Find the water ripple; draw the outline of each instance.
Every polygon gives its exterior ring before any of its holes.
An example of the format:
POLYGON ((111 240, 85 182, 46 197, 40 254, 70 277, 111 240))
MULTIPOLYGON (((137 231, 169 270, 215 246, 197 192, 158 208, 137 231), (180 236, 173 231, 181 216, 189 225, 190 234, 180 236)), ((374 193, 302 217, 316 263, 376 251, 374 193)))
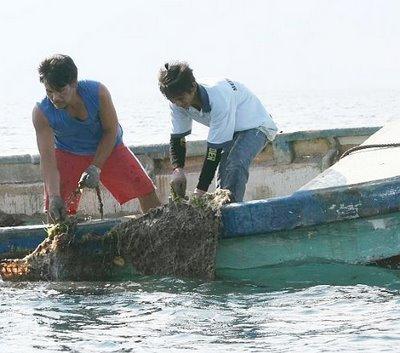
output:
POLYGON ((285 352, 296 351, 313 352, 366 351, 371 352, 396 351, 400 334, 399 293, 382 288, 358 285, 346 287, 319 286, 296 290, 269 292, 264 288, 252 285, 218 281, 210 283, 202 283, 165 278, 161 279, 146 277, 135 282, 114 283, 0 283, 0 347, 7 347, 8 352, 28 351, 57 352, 81 351, 90 352, 161 352, 166 350, 180 352, 185 350, 215 352, 285 352))

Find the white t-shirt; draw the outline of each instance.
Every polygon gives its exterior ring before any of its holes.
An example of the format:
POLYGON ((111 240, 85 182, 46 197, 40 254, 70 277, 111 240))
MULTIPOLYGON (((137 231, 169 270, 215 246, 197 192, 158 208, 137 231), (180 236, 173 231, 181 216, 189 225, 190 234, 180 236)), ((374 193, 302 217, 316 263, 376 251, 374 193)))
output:
POLYGON ((207 138, 208 146, 216 148, 221 148, 228 142, 232 140, 235 132, 247 130, 254 128, 260 128, 267 136, 269 140, 273 140, 277 132, 277 128, 270 115, 266 110, 258 98, 247 88, 242 84, 238 82, 225 79, 201 81, 199 87, 200 98, 202 103, 202 109, 200 112, 192 106, 186 109, 170 103, 172 128, 171 137, 182 137, 191 133, 193 119, 194 120, 209 127, 209 133, 207 138))

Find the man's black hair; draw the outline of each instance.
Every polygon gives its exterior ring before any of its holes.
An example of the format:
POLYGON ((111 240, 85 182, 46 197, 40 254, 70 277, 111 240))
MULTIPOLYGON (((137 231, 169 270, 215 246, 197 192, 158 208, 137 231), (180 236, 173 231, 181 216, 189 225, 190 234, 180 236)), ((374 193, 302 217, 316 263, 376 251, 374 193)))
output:
POLYGON ((38 70, 39 72, 40 82, 48 84, 51 88, 60 89, 67 85, 77 81, 78 71, 76 66, 71 57, 67 55, 60 54, 56 54, 52 56, 47 58, 40 63, 38 70))
POLYGON ((186 62, 176 62, 172 63, 166 63, 163 68, 160 69, 158 78, 160 91, 169 99, 173 98, 178 97, 185 93, 189 93, 193 88, 196 81, 194 76, 192 70, 186 62))

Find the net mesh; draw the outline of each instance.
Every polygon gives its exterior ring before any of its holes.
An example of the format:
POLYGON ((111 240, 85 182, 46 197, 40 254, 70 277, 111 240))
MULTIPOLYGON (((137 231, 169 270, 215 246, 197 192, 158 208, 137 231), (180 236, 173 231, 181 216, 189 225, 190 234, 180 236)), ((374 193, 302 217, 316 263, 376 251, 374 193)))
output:
POLYGON ((0 274, 4 280, 100 280, 129 278, 133 275, 163 275, 211 280, 215 277, 215 261, 220 223, 220 207, 229 201, 229 192, 225 190, 218 190, 214 193, 209 193, 201 198, 194 198, 189 201, 178 200, 156 209, 136 219, 132 219, 113 228, 103 236, 88 234, 82 237, 75 237, 76 221, 71 219, 50 229, 49 235, 33 252, 22 259, 11 259, 0 261, 0 274))

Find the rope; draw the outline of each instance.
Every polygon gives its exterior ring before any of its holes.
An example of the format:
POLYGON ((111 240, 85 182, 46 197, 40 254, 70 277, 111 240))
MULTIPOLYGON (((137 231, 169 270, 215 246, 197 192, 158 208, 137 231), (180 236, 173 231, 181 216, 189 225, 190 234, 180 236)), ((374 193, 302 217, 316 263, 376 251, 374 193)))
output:
MULTIPOLYGON (((83 188, 79 187, 73 192, 72 192, 66 200, 66 204, 68 205, 70 203, 80 195, 83 193, 83 188)), ((104 215, 103 210, 103 204, 99 186, 95 188, 99 205, 99 209, 100 217, 102 220, 104 215)))
POLYGON ((349 149, 342 154, 339 159, 341 159, 345 157, 353 152, 360 150, 371 148, 383 148, 396 147, 400 147, 400 143, 390 143, 386 144, 380 144, 362 145, 353 147, 349 149))
POLYGON ((100 218, 103 219, 103 204, 101 195, 99 186, 97 187, 96 188, 96 192, 99 204, 99 206, 100 218))

